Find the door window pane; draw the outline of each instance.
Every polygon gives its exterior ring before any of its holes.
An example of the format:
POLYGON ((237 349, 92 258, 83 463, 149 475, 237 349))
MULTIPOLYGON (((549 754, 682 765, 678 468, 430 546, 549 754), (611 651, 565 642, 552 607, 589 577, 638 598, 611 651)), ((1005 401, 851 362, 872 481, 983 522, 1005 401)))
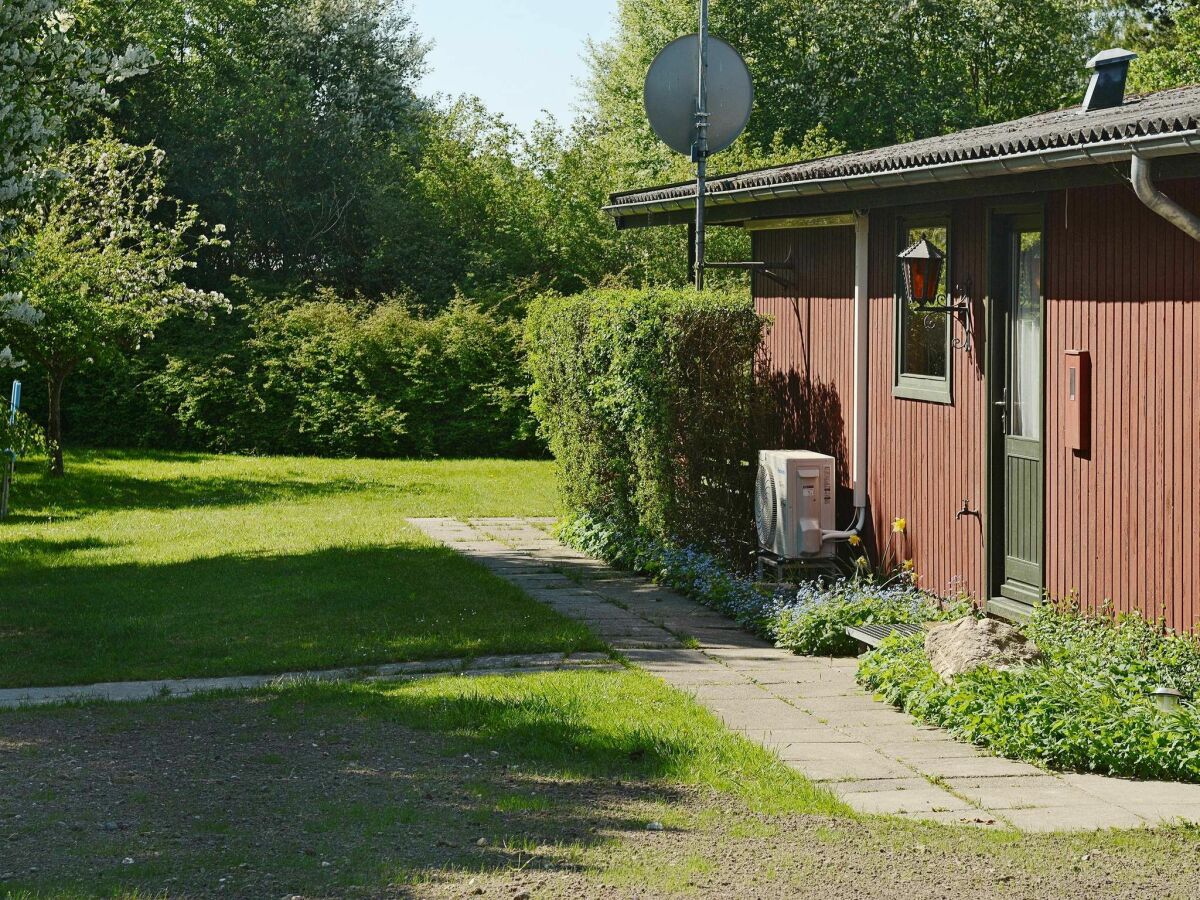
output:
MULTIPOLYGON (((900 351, 899 370, 901 375, 912 375, 943 379, 947 377, 948 363, 947 353, 949 317, 944 314, 919 313, 904 299, 902 286, 899 307, 900 351)), ((948 228, 944 225, 917 224, 905 227, 902 236, 905 249, 925 236, 943 252, 948 251, 948 228)), ((946 294, 949 266, 948 262, 943 268, 938 288, 939 294, 946 294)), ((898 285, 903 285, 902 275, 898 274, 898 285)))
POLYGON ((1026 231, 1013 234, 1013 256, 1014 262, 1011 319, 1010 399, 1011 435, 1018 437, 1040 440, 1042 417, 1042 334, 1041 311, 1042 285, 1042 235, 1040 231, 1026 231))

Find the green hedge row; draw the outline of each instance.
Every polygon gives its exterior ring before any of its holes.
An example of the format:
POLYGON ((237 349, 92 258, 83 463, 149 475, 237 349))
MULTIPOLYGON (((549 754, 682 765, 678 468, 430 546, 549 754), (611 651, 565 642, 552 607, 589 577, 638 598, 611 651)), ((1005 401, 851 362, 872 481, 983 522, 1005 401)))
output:
MULTIPOLYGON (((147 354, 131 363, 84 369, 67 399, 67 445, 111 446, 337 456, 528 456, 545 454, 528 407, 528 377, 523 367, 521 324, 459 300, 435 316, 420 316, 398 299, 369 303, 322 293, 270 297, 247 291, 237 297, 232 315, 217 317, 210 327, 196 326, 164 334, 147 346, 147 354)), ((30 414, 44 413, 36 373, 29 373, 30 414)))
POLYGON ((698 293, 691 289, 658 288, 635 290, 602 289, 569 297, 547 296, 532 303, 526 322, 527 361, 533 378, 532 407, 556 460, 564 499, 570 510, 678 545, 705 549, 736 560, 751 550, 751 502, 760 405, 753 369, 764 325, 746 294, 698 293))

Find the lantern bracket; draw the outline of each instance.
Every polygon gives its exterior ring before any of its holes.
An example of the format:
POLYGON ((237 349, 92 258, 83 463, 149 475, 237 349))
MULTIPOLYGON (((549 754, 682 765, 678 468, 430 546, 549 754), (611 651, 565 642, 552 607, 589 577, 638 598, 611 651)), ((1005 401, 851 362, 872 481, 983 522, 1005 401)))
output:
POLYGON ((936 297, 935 303, 926 305, 918 304, 909 305, 911 312, 930 317, 926 323, 927 328, 932 329, 937 327, 937 322, 934 316, 943 315, 955 317, 960 325, 963 333, 961 337, 951 336, 951 346, 955 349, 961 349, 968 353, 972 352, 972 339, 974 327, 974 303, 972 299, 971 283, 969 281, 962 285, 956 284, 950 294, 939 293, 936 297))

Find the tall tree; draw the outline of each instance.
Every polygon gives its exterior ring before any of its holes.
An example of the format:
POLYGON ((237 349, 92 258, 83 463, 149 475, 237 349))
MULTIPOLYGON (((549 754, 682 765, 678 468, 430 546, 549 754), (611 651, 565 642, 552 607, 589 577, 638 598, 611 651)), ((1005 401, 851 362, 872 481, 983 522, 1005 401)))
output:
POLYGON ((1163 9, 1150 27, 1144 32, 1138 44, 1143 56, 1134 63, 1131 72, 1132 87, 1136 90, 1146 92, 1187 85, 1200 84, 1200 7, 1190 0, 1171 0, 1163 5, 1163 9))
POLYGON ((128 90, 114 119, 124 137, 134 143, 154 142, 169 154, 171 192, 229 227, 232 247, 221 263, 225 270, 289 279, 309 277, 346 287, 358 287, 363 263, 375 242, 369 226, 380 220, 372 204, 396 199, 388 181, 411 177, 411 158, 421 134, 424 105, 414 90, 426 54, 403 3, 376 0, 83 0, 82 15, 97 40, 118 45, 133 40, 148 46, 158 60, 153 72, 128 90))
MULTIPOLYGON (((1089 0, 768 0, 759 3, 713 0, 712 31, 733 43, 746 57, 756 84, 756 105, 745 140, 757 153, 779 145, 797 147, 812 130, 823 125, 830 139, 856 150, 922 137, 1052 109, 1067 103, 1085 86, 1081 66, 1094 27, 1089 0)), ((641 161, 653 167, 659 151, 641 111, 641 81, 653 55, 671 39, 695 29, 695 4, 688 0, 620 0, 617 35, 592 53, 592 90, 601 121, 626 136, 631 173, 641 161)))
POLYGON ((85 362, 135 353, 168 318, 185 312, 205 317, 211 308, 227 304, 222 294, 187 287, 181 275, 194 266, 195 251, 221 240, 202 226, 196 209, 164 196, 163 154, 155 148, 125 145, 107 137, 67 148, 50 162, 58 174, 53 185, 25 210, 9 241, 18 251, 7 283, 25 296, 25 302, 36 314, 8 317, 2 330, 17 352, 36 363, 47 374, 49 410, 47 428, 52 453, 51 473, 63 474, 62 395, 66 380, 85 362))

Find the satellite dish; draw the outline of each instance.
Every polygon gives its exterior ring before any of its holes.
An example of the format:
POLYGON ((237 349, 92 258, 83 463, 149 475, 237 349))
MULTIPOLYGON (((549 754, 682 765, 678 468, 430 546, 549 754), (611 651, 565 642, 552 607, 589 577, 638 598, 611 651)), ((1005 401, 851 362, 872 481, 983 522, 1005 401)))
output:
MULTIPOLYGON (((672 41, 655 58, 645 79, 644 98, 646 112, 655 134, 674 151, 689 156, 696 139, 697 87, 699 36, 691 33, 672 41)), ((729 147, 747 126, 753 106, 754 91, 750 73, 740 54, 726 41, 710 36, 708 40, 708 72, 706 88, 708 112, 707 140, 709 153, 716 153, 729 147)))

